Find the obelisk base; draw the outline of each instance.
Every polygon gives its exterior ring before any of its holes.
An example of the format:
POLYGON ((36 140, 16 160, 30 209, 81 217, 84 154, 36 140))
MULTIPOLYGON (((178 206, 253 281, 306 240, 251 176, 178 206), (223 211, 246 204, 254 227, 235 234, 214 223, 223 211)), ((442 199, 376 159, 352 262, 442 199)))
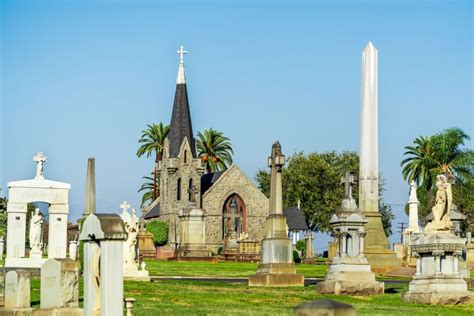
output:
POLYGON ((293 262, 293 253, 292 244, 286 235, 286 217, 282 214, 272 214, 267 217, 266 224, 266 238, 262 240, 261 253, 261 262, 258 267, 256 275, 249 277, 249 286, 273 286, 277 287, 298 286, 304 286, 304 276, 296 273, 295 265, 293 262))
POLYGON ((364 253, 374 273, 385 273, 397 269, 401 267, 401 259, 399 259, 394 251, 390 250, 390 244, 385 234, 382 223, 382 215, 378 212, 363 212, 364 215, 367 220, 367 223, 365 227, 366 235, 364 239, 364 253))

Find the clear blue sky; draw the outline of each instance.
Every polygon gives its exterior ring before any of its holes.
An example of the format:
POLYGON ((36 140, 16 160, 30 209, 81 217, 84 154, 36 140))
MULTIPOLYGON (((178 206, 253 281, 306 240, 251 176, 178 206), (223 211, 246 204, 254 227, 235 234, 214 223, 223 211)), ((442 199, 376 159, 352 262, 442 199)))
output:
POLYGON ((380 169, 387 181, 386 201, 393 203, 400 220, 404 220, 401 210, 407 199, 407 186, 401 178, 399 165, 404 147, 419 135, 429 135, 448 127, 458 126, 473 136, 473 14, 471 1, 410 1, 316 2, 238 2, 138 1, 0 1, 1 56, 0 185, 5 193, 7 181, 30 178, 34 175, 33 154, 42 150, 50 157, 44 171, 47 178, 71 183, 71 210, 73 220, 82 213, 83 207, 87 157, 96 157, 98 210, 106 212, 117 211, 121 200, 127 200, 138 209, 140 197, 137 192, 143 177, 152 170, 152 160, 136 159, 137 140, 146 123, 170 121, 178 62, 177 49, 180 43, 187 49, 186 66, 190 103, 195 131, 211 127, 221 130, 233 141, 236 162, 252 179, 257 169, 264 167, 273 141, 280 140, 287 156, 297 151, 358 150, 361 51, 370 40, 379 49, 379 113, 380 169))

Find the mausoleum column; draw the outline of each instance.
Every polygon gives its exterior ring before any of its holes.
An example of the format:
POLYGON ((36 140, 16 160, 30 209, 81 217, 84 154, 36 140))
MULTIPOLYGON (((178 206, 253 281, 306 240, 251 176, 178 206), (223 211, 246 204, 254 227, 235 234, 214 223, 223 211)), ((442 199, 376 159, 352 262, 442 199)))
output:
POLYGON ((421 275, 421 257, 418 253, 414 253, 414 257, 415 256, 417 261, 416 266, 416 274, 414 275, 418 276, 421 275))
POLYGON ((341 235, 342 240, 342 244, 341 255, 344 256, 342 257, 347 256, 347 232, 342 232, 341 235))
POLYGON ((435 274, 441 274, 441 253, 434 253, 435 261, 435 274))
POLYGON ((462 255, 458 252, 454 252, 453 255, 453 272, 456 274, 460 273, 459 272, 459 256, 462 255))
POLYGON ((366 234, 365 232, 359 232, 359 238, 360 236, 359 245, 359 254, 363 254, 364 252, 364 238, 366 234))

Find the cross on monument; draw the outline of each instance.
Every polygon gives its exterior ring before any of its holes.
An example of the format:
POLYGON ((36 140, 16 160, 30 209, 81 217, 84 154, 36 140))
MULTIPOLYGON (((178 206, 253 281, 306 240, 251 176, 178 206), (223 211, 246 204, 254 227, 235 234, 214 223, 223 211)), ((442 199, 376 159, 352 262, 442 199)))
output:
POLYGON ((347 171, 344 177, 341 178, 341 184, 344 184, 345 186, 345 197, 348 198, 352 198, 352 185, 356 184, 357 183, 354 176, 354 173, 352 172, 347 171))
POLYGON ((186 52, 188 51, 184 50, 184 46, 182 45, 181 45, 179 50, 177 50, 178 55, 179 53, 180 59, 180 63, 184 63, 184 55, 188 53, 186 52))
POLYGON ((120 204, 120 208, 124 211, 122 212, 127 212, 128 214, 128 210, 131 206, 127 201, 123 201, 121 205, 120 204))
POLYGON ((44 178, 43 174, 43 170, 44 164, 47 160, 47 158, 44 154, 43 152, 38 152, 36 156, 33 157, 33 161, 37 162, 36 173, 35 179, 42 179, 44 178))

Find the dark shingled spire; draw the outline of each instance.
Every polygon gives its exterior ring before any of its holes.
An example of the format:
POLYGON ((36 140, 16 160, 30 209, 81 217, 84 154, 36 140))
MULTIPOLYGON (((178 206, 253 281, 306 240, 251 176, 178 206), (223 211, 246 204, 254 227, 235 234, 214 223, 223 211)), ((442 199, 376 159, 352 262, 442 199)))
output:
POLYGON ((195 141, 193 135, 192 124, 188 100, 184 69, 184 56, 185 52, 182 45, 176 53, 180 54, 180 61, 178 73, 176 90, 173 107, 170 129, 168 136, 169 142, 169 158, 175 158, 178 156, 182 142, 186 136, 190 145, 193 158, 197 158, 195 147, 195 141))

